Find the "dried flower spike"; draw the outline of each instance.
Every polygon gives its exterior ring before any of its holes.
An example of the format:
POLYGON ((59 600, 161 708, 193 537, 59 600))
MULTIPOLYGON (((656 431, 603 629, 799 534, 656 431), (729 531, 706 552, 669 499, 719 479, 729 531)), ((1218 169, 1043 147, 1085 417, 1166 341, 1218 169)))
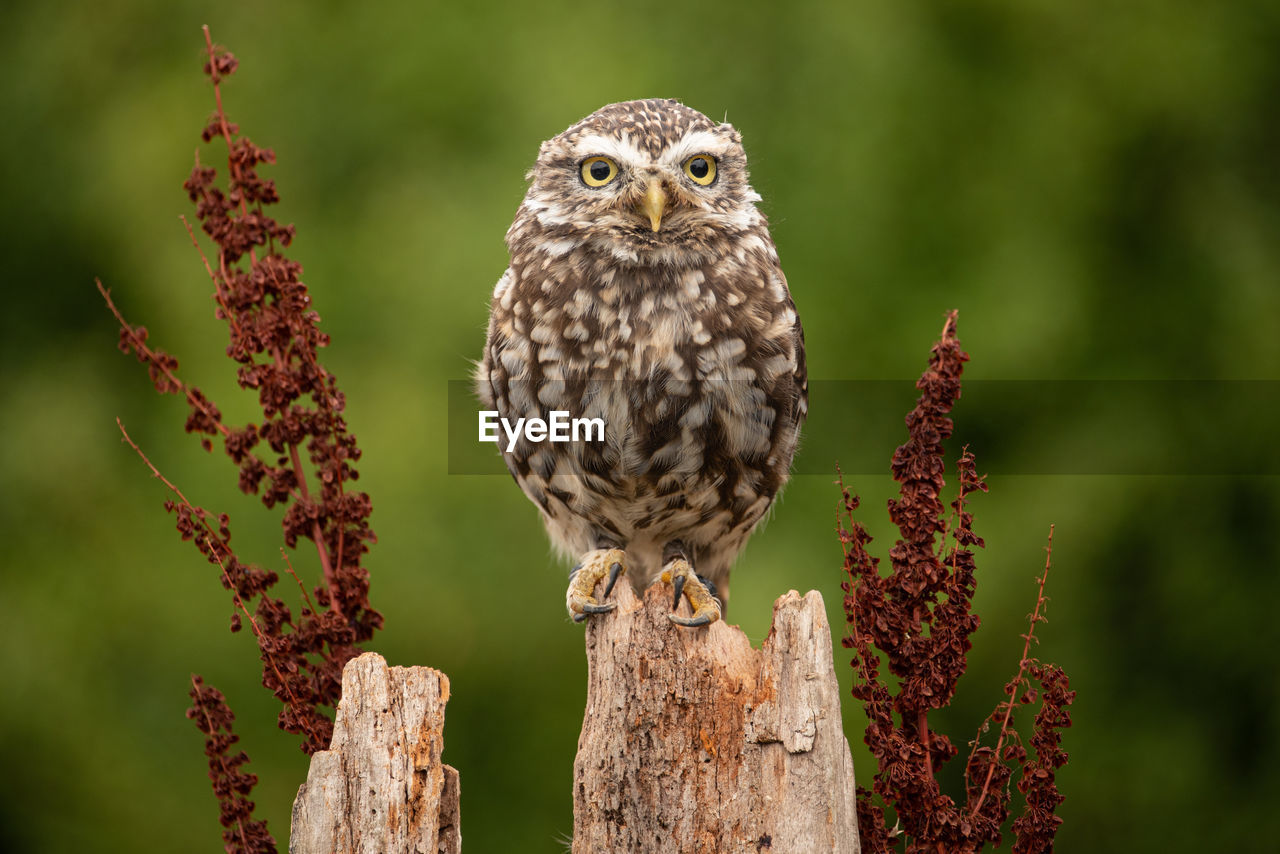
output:
MULTIPOLYGON (((231 546, 230 518, 195 505, 152 464, 122 428, 125 439, 173 494, 165 503, 183 540, 191 541, 218 573, 233 599, 232 632, 249 623, 259 649, 263 683, 282 703, 279 726, 303 737, 302 749, 309 754, 328 747, 333 724, 326 712, 340 697, 342 668, 384 622, 368 602, 369 578, 362 559, 376 538, 367 521, 373 509, 368 494, 352 489, 361 452, 344 419, 345 397, 319 359, 319 349, 328 345, 298 263, 280 254, 295 238, 293 225, 281 225, 265 211, 280 198, 274 182, 259 175, 259 167, 275 163, 275 152, 254 145, 224 113, 221 86, 239 65, 234 56, 214 44, 206 27, 206 72, 213 85, 216 109, 201 131, 202 141, 226 147, 227 178, 219 185, 217 171, 197 160, 184 185, 202 229, 216 244, 216 257, 206 256, 189 224, 188 231, 214 288, 217 318, 228 324, 228 355, 237 365, 238 385, 255 392, 262 411, 262 421, 235 428, 224 423, 221 412, 199 389, 178 377, 178 359, 150 346, 147 329, 129 324, 100 282, 98 288, 121 326, 119 348, 144 364, 158 393, 183 395, 189 405, 185 431, 198 435, 206 451, 218 439, 237 469, 240 488, 270 508, 281 508, 283 541, 290 549, 307 540, 314 546, 323 579, 309 595, 304 586, 299 616, 271 593, 278 575, 244 562, 231 546)), ((220 801, 228 851, 261 852, 276 850, 263 824, 251 820, 252 803, 245 796, 255 777, 238 772, 245 755, 228 758, 231 714, 223 696, 194 679, 192 717, 208 737, 214 789, 220 801)))
POLYGON ((929 728, 928 713, 951 703, 980 619, 971 609, 976 583, 973 546, 983 546, 967 506, 972 493, 988 491, 984 476, 978 476, 974 456, 965 447, 957 464, 958 491, 951 504, 950 525, 940 496, 945 485, 943 441, 952 434, 951 410, 961 391, 960 378, 967 357, 956 336, 956 312, 951 312, 917 386, 922 395, 906 420, 909 438, 893 455, 892 471, 901 493, 887 505, 901 536, 890 551, 891 572, 884 576, 866 547, 872 539, 852 516, 860 504, 840 479, 841 499, 836 528, 844 552, 846 633, 842 644, 853 651, 854 697, 862 701, 868 717, 865 740, 878 764, 872 788, 858 788, 858 815, 862 845, 867 852, 891 852, 904 836, 907 852, 977 852, 989 843, 998 844, 1007 817, 1012 762, 1024 767, 1019 789, 1027 796, 1028 810, 1014 825, 1018 851, 1049 851, 1058 820, 1052 811, 1062 799, 1053 786, 1053 771, 1067 760, 1056 731, 1070 722, 1065 710, 1071 696, 1061 670, 1027 658, 1043 598, 1043 584, 1017 679, 1006 689, 1010 696, 991 718, 1001 725, 996 749, 974 746, 966 764, 966 806, 962 808, 938 786, 938 772, 957 752, 948 737, 929 728), (1036 720, 1036 761, 1029 763, 1010 726, 1015 691, 1027 678, 1039 682, 1045 704, 1036 720), (880 676, 881 653, 897 680, 896 694, 880 676), (892 807, 897 821, 893 829, 886 828, 886 807, 892 807))

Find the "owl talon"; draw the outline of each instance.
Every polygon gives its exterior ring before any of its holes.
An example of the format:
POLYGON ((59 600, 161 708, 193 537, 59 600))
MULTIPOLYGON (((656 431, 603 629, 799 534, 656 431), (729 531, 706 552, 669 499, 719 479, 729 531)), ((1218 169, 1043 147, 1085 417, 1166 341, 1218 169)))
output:
POLYGON ((672 613, 668 615, 671 622, 680 626, 694 628, 708 625, 719 619, 718 607, 714 615, 706 614, 691 618, 684 618, 672 613))
POLYGON ((567 609, 574 622, 583 622, 588 615, 607 613, 616 609, 616 603, 602 603, 593 596, 597 583, 606 579, 606 585, 601 599, 610 595, 619 577, 626 572, 626 555, 621 549, 598 549, 586 554, 581 561, 570 573, 570 581, 566 596, 567 609))
MULTIPOLYGON (((617 580, 624 571, 623 566, 621 562, 614 562, 611 566, 609 571, 608 582, 602 597, 607 598, 612 591, 617 580)), ((614 606, 611 604, 607 610, 611 610, 614 606)))
POLYGON ((714 594, 714 587, 697 576, 685 558, 676 558, 669 563, 660 576, 662 581, 672 584, 674 594, 672 610, 678 609, 681 596, 687 599, 693 613, 691 617, 683 617, 673 613, 668 615, 670 622, 681 626, 693 628, 711 624, 721 618, 721 607, 714 594))

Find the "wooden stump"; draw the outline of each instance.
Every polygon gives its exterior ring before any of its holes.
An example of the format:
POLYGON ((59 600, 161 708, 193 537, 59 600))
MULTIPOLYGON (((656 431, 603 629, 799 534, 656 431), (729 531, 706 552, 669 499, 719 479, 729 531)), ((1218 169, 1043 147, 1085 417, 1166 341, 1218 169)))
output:
POLYGON ((347 663, 343 675, 343 688, 330 749, 313 754, 307 779, 294 801, 289 854, 342 854, 400 852, 419 854, 460 854, 459 783, 457 771, 441 762, 445 708, 450 693, 447 676, 428 667, 391 667, 376 653, 367 653, 347 663))
POLYGON ((787 854, 856 854, 860 849, 856 827, 854 774, 849 748, 841 728, 839 690, 834 674, 830 630, 820 593, 788 593, 775 602, 772 629, 761 650, 755 650, 740 629, 718 622, 705 629, 687 630, 669 623, 670 587, 656 583, 640 600, 624 582, 612 593, 619 606, 613 613, 591 617, 587 624, 588 700, 575 763, 573 853, 606 852, 783 852, 787 854))
MULTIPOLYGON (((641 601, 625 582, 616 588, 617 611, 592 617, 587 623, 588 699, 574 770, 574 853, 621 852, 859 854, 852 761, 841 727, 830 632, 820 594, 789 592, 775 602, 772 629, 761 650, 754 650, 741 630, 719 623, 698 631, 677 628, 668 621, 670 587, 654 585, 641 601)), ((460 854, 458 772, 442 763, 444 712, 449 693, 448 677, 427 667, 389 668, 381 657, 371 652, 347 663, 331 749, 314 754, 307 780, 294 803, 290 854, 401 852, 460 854)))

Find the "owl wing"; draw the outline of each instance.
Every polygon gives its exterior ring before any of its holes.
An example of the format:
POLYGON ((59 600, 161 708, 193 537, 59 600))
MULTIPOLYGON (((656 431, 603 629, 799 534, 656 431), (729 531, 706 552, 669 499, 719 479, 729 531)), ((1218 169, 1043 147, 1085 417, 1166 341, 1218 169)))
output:
MULTIPOLYGON (((792 414, 794 424, 797 431, 807 417, 808 405, 808 387, 804 335, 802 324, 797 313, 793 328, 794 344, 796 355, 796 366, 792 375, 795 398, 795 403, 792 414)), ((794 313, 794 304, 788 298, 788 304, 794 313)))
POLYGON ((770 444, 770 466, 778 487, 788 479, 791 464, 798 442, 800 429, 807 415, 808 405, 808 390, 803 328, 781 270, 774 268, 770 276, 777 285, 779 298, 774 304, 774 317, 756 347, 758 353, 756 371, 765 380, 763 389, 769 404, 776 413, 770 444))
POLYGON ((495 285, 491 306, 484 351, 474 373, 475 391, 480 402, 486 409, 494 409, 505 397, 505 374, 501 374, 494 368, 501 366, 500 351, 509 333, 502 330, 511 324, 511 309, 509 303, 504 304, 503 298, 510 286, 512 272, 509 267, 495 285))
MULTIPOLYGON (((513 277, 513 271, 508 269, 495 286, 484 350, 474 374, 474 389, 480 404, 487 410, 495 410, 503 417, 512 415, 513 380, 521 388, 529 388, 529 348, 527 340, 516 332, 511 300, 507 298, 513 277)), ((499 446, 503 460, 514 479, 524 488, 523 474, 524 462, 520 455, 506 453, 506 439, 499 429, 499 446)), ((542 505, 546 499, 530 495, 542 505)))

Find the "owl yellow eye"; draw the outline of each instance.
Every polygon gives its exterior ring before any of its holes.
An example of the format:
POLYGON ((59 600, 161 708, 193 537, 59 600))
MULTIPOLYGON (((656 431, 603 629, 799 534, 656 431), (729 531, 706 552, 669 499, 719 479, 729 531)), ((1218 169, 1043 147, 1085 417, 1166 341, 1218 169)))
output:
POLYGON ((596 156, 588 158, 581 163, 581 178, 589 187, 601 187, 611 182, 617 175, 618 171, 616 163, 607 157, 596 156))
POLYGON ((716 159, 708 155, 696 155, 684 161, 683 168, 686 174, 696 183, 703 186, 708 186, 714 182, 716 175, 716 159))

